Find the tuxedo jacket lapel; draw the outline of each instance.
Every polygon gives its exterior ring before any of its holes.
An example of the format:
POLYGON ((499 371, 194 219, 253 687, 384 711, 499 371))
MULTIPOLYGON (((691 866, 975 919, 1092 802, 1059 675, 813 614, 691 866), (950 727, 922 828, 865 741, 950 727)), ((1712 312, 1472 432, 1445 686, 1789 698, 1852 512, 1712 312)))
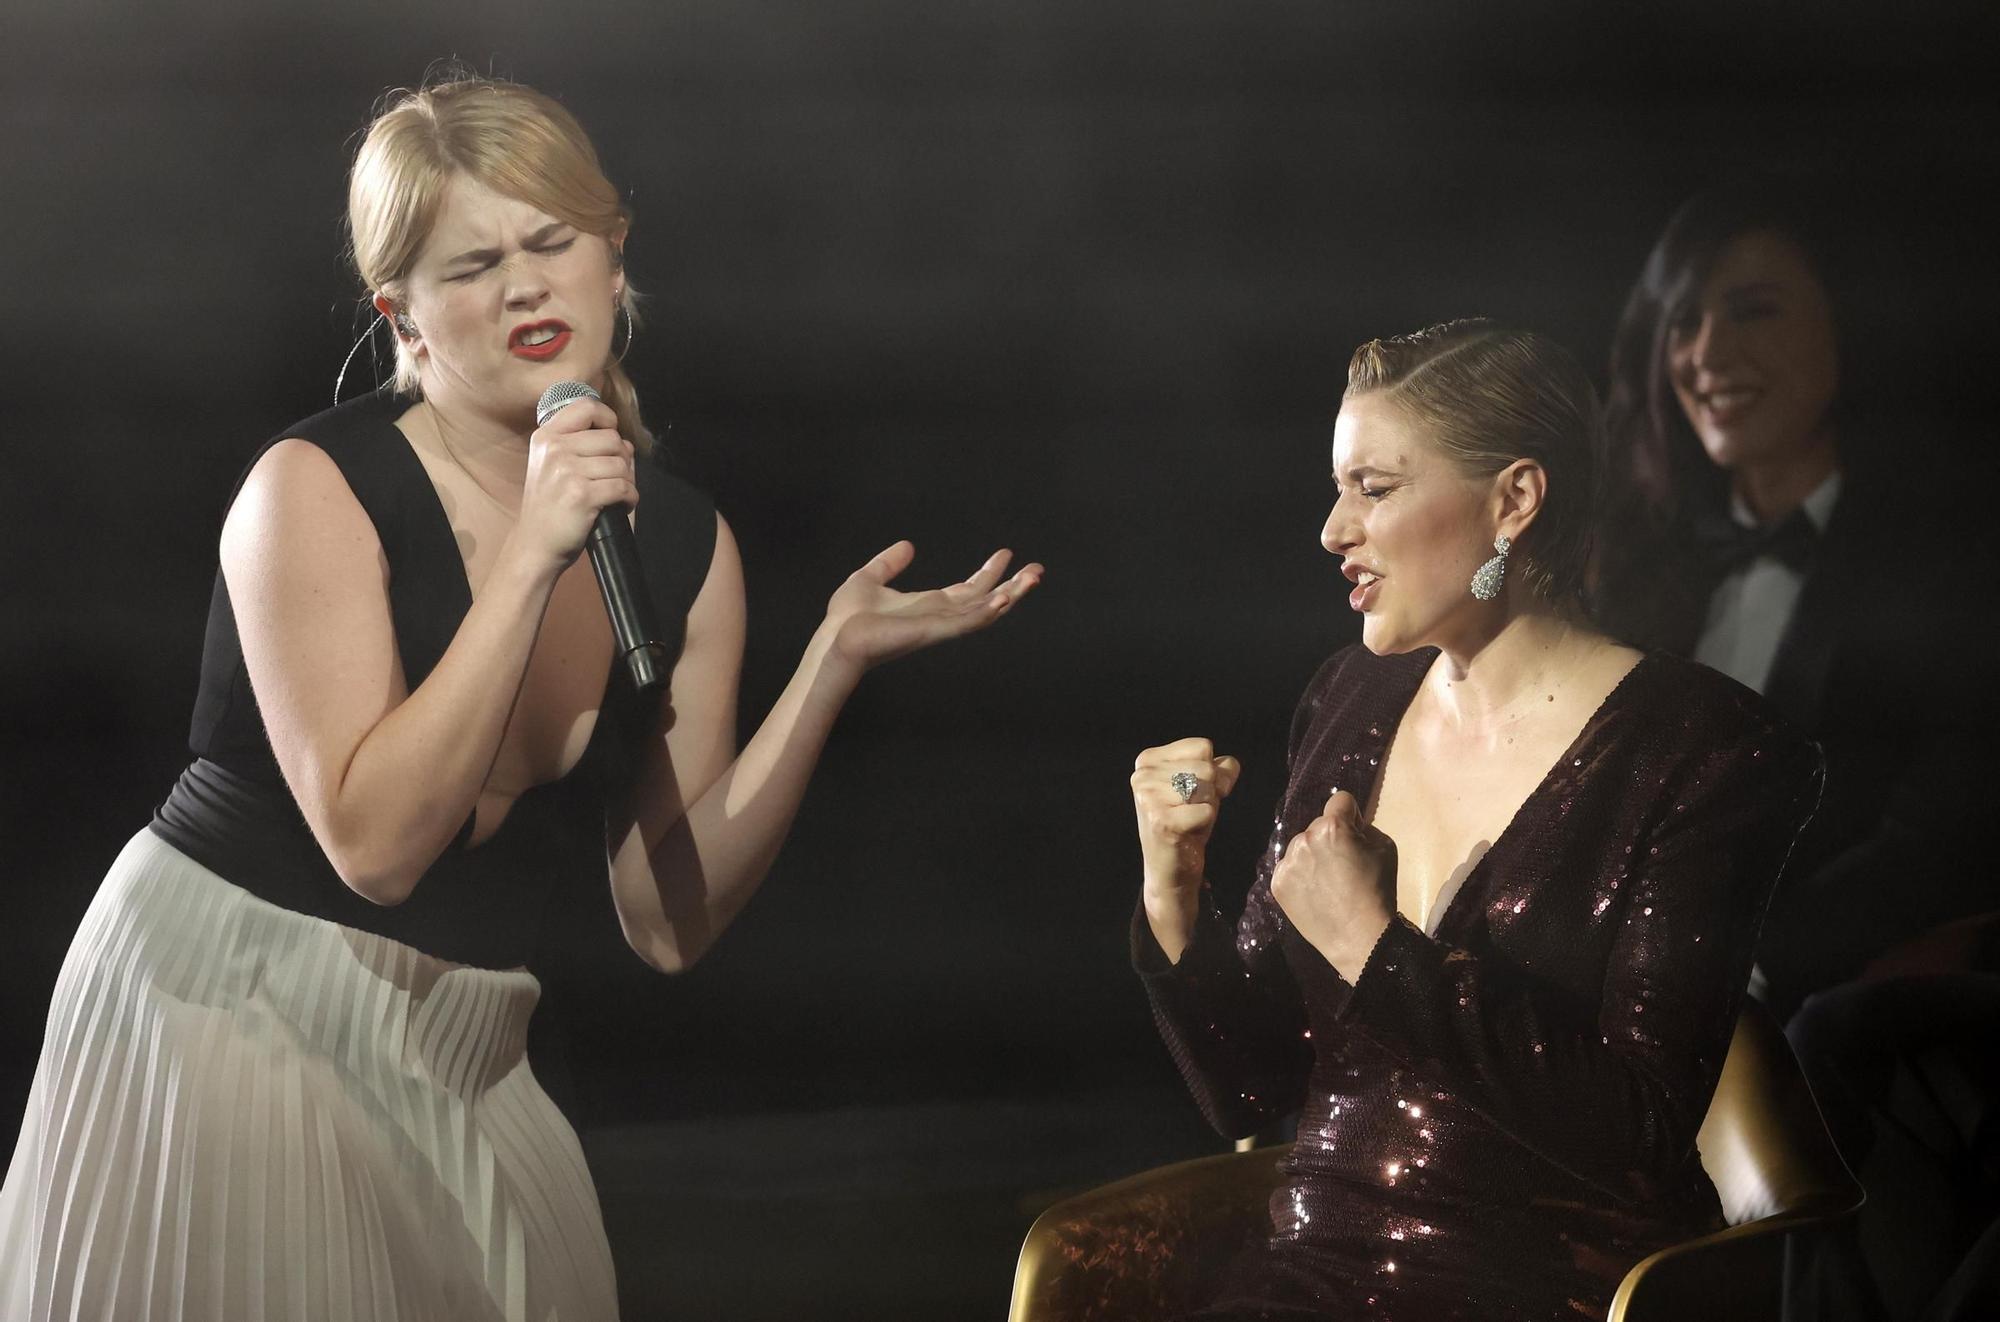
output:
POLYGON ((1799 728, 1821 730, 1829 680, 1846 622, 1863 602, 1868 568, 1863 547, 1852 522, 1859 517, 1859 502, 1850 499, 1837 502, 1828 525, 1818 541, 1814 563, 1806 577, 1764 688, 1764 695, 1799 728))

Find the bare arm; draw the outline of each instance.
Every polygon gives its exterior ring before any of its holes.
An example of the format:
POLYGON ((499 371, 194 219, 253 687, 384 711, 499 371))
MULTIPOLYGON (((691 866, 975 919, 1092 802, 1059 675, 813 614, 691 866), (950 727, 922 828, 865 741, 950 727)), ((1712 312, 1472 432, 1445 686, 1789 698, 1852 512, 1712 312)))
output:
POLYGON ((537 433, 520 520, 443 657, 413 693, 401 671, 389 603, 387 562, 374 528, 328 454, 305 440, 288 439, 269 449, 251 472, 225 521, 220 556, 251 681, 279 767, 318 843, 348 886, 378 904, 400 904, 473 810, 511 714, 550 592, 601 506, 634 498, 625 443, 580 415, 537 433))
POLYGON ((661 971, 678 971, 695 963, 754 893, 779 853, 835 719, 861 677, 872 664, 990 624, 1039 581, 1041 568, 1031 565, 1003 584, 1005 553, 997 555, 965 582, 934 592, 898 594, 885 586, 910 562, 914 550, 900 542, 856 572, 833 598, 791 681, 740 754, 733 754, 731 736, 745 615, 740 558, 726 524, 718 520, 717 544, 709 575, 690 613, 687 646, 672 678, 676 721, 650 757, 636 792, 634 812, 609 824, 614 896, 627 940, 641 957, 661 971))

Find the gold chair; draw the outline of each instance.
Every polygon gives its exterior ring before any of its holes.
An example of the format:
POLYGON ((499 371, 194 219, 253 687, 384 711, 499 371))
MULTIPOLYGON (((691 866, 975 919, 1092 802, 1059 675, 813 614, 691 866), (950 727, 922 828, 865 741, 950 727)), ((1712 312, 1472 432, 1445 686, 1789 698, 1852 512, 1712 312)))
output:
MULTIPOLYGON (((1698 1140, 1703 1164, 1718 1189, 1728 1228, 1657 1252, 1632 1267, 1614 1296, 1607 1322, 1723 1322, 1775 1318, 1785 1234, 1824 1226, 1858 1209, 1863 1194, 1835 1149, 1795 1060, 1772 1017, 1756 1002, 1746 1002, 1698 1140)), ((1152 1170, 1059 1202, 1035 1220, 1020 1251, 1009 1322, 1153 1322, 1191 1308, 1240 1249, 1269 1232, 1267 1204, 1288 1144, 1202 1158, 1152 1170)))

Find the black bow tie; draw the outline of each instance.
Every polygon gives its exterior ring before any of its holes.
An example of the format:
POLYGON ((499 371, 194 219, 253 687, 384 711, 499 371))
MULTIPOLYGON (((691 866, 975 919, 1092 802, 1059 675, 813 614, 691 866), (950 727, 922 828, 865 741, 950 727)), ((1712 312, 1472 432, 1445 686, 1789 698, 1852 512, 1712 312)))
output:
POLYGON ((1727 576, 1759 558, 1769 557, 1802 574, 1810 570, 1820 531, 1801 506, 1775 524, 1750 527, 1742 525, 1722 511, 1704 512, 1695 517, 1691 532, 1695 550, 1718 577, 1727 576))

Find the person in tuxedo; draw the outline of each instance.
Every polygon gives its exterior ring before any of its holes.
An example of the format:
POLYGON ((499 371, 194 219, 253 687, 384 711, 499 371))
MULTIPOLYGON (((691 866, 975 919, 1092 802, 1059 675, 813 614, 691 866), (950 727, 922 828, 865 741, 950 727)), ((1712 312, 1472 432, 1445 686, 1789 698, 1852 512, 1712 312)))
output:
POLYGON ((1695 197, 1672 216, 1627 300, 1612 347, 1607 412, 1612 492, 1593 590, 1598 618, 1629 643, 1688 654, 1757 690, 1825 747, 1827 794, 1767 919, 1758 959, 1760 995, 1786 1018, 1812 993, 1851 979, 1873 958, 1942 924, 2000 906, 1969 848, 1983 731, 1991 731, 1991 704, 1971 650, 1984 554, 1950 512, 1948 467, 1924 436, 1894 436, 1895 384, 1869 381, 1873 346, 1848 313, 1858 244, 1831 219, 1827 201, 1804 190, 1734 188, 1695 197))
POLYGON ((1992 1114, 1993 1081, 1963 1067, 2000 1026, 2000 1002, 1977 916, 2000 908, 1989 867, 1972 844, 1981 804, 1979 766, 1994 726, 1975 648, 1992 558, 1954 510, 1948 459, 1915 407, 1909 383, 1882 369, 1894 320, 1864 292, 1887 252, 1841 221, 1840 199, 1806 186, 1722 188, 1690 200, 1672 216, 1628 298, 1612 345, 1607 417, 1613 487, 1594 586, 1598 617, 1625 641, 1693 656, 1756 689, 1824 747, 1825 796, 1767 913, 1752 988, 1782 1017, 1844 1154, 1868 1187, 1871 1201, 1853 1233, 1792 1264, 1788 1306, 1797 1318, 1915 1318, 1972 1288, 1993 1208, 1991 1189, 1952 1187, 1979 1167, 1980 1116, 1992 1114), (1932 1125, 1900 1102, 1913 1082, 1950 1098, 1961 1122, 1932 1125))

